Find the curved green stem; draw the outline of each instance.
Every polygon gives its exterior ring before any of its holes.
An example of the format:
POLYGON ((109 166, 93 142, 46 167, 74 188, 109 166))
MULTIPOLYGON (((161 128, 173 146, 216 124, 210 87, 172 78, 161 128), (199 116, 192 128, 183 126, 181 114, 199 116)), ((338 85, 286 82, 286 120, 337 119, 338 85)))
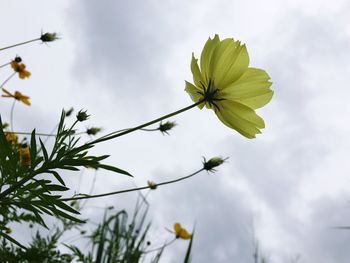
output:
POLYGON ((146 123, 140 125, 133 128, 127 129, 124 131, 117 133, 112 133, 108 135, 99 138, 88 143, 86 144, 89 145, 94 144, 113 139, 127 134, 143 128, 171 117, 186 111, 190 109, 195 107, 204 102, 204 100, 201 100, 196 103, 171 113, 158 118, 146 123))
MULTIPOLYGON (((143 190, 147 189, 151 189, 152 186, 147 185, 147 186, 140 187, 122 190, 112 192, 101 194, 85 196, 74 197, 70 198, 65 198, 59 200, 63 201, 69 201, 85 199, 89 199, 107 196, 113 195, 130 192, 143 190)), ((189 175, 176 179, 156 184, 157 188, 158 187, 162 185, 170 184, 184 180, 194 176, 195 175, 205 170, 206 169, 202 168, 201 169, 189 175)))
POLYGON ((0 47, 0 51, 2 51, 6 49, 12 48, 18 46, 26 44, 40 40, 42 38, 38 38, 34 39, 23 42, 8 46, 1 48, 0 47))

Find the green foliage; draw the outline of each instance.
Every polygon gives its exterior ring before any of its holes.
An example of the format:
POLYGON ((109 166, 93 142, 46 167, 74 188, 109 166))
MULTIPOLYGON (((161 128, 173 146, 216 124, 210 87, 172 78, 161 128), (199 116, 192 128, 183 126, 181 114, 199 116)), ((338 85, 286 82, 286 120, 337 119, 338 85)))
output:
POLYGON ((77 246, 71 244, 63 243, 70 251, 63 253, 58 248, 62 243, 61 239, 66 232, 74 229, 80 229, 81 225, 71 222, 63 220, 63 227, 55 226, 53 233, 43 238, 38 231, 27 249, 23 249, 3 240, 0 244, 0 262, 13 263, 11 262, 25 263, 44 262, 56 263, 60 262, 65 263, 73 262, 94 263, 139 263, 147 257, 147 262, 154 263, 158 263, 166 247, 173 242, 168 243, 156 248, 152 248, 148 235, 150 227, 150 223, 146 223, 147 209, 141 206, 136 206, 133 216, 129 217, 128 213, 124 210, 117 212, 106 209, 102 220, 90 234, 80 234, 80 240, 84 237, 88 239, 90 249, 82 249, 77 246))
POLYGON ((59 239, 63 233, 58 228, 53 235, 49 235, 45 238, 41 236, 38 232, 27 249, 22 249, 11 244, 4 242, 0 242, 0 256, 1 262, 12 263, 36 263, 40 262, 45 263, 67 263, 72 262, 73 256, 66 253, 62 253, 57 249, 59 239))
MULTIPOLYGON (((128 172, 113 166, 101 163, 104 160, 110 156, 106 155, 98 156, 89 155, 88 152, 95 144, 78 144, 80 137, 74 135, 74 128, 78 121, 76 121, 67 129, 64 123, 66 113, 62 112, 54 142, 51 150, 47 149, 45 145, 40 138, 38 143, 35 130, 31 133, 30 144, 30 157, 29 162, 24 164, 21 160, 21 156, 19 150, 20 145, 15 145, 8 141, 0 118, 0 171, 1 175, 0 180, 0 214, 2 218, 0 222, 0 229, 5 229, 8 222, 16 221, 18 222, 25 221, 34 223, 38 223, 46 227, 46 224, 42 216, 45 214, 59 218, 63 218, 82 223, 83 221, 76 216, 80 213, 75 209, 61 200, 63 193, 69 190, 61 176, 61 172, 65 170, 78 171, 83 168, 87 167, 95 169, 103 169, 129 176, 131 176, 128 172)), ((20 245, 2 231, 0 231, 0 236, 20 245)))

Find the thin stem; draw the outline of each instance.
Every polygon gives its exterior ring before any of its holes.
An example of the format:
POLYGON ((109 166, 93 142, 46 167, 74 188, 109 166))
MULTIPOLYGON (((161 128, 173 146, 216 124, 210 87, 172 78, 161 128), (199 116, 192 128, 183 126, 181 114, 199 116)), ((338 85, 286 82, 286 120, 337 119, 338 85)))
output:
POLYGON ((159 131, 159 128, 149 129, 143 128, 139 130, 146 131, 159 131))
MULTIPOLYGON (((59 141, 58 140, 57 141, 58 137, 57 135, 56 140, 53 147, 51 154, 49 158, 49 161, 53 161, 52 160, 56 152, 57 148, 59 148, 64 141, 70 134, 74 127, 79 121, 77 119, 67 131, 65 135, 61 138, 60 136, 59 141)), ((60 132, 59 130, 58 133, 60 132)))
POLYGON ((10 116, 10 128, 12 132, 13 130, 13 118, 14 108, 16 103, 16 99, 14 99, 14 100, 11 107, 10 116))
POLYGON ((12 48, 18 46, 26 44, 40 40, 42 38, 38 38, 34 39, 23 42, 8 46, 1 48, 0 47, 0 51, 2 51, 6 49, 12 48))
MULTIPOLYGON (((52 134, 44 133, 35 133, 36 136, 44 136, 51 137, 55 137, 58 135, 51 133, 52 134)), ((21 135, 31 135, 31 133, 29 132, 17 132, 13 131, 14 134, 21 135)))
POLYGON ((5 67, 11 63, 12 62, 7 62, 9 63, 6 63, 0 66, 0 68, 1 68, 5 67))
POLYGON ((141 129, 148 126, 161 121, 188 110, 195 107, 204 102, 204 100, 201 100, 196 103, 171 113, 158 118, 146 123, 140 125, 133 128, 127 129, 125 131, 115 134, 113 133, 109 135, 101 137, 86 144, 89 145, 94 144, 113 139, 141 129))
POLYGON ((150 253, 155 251, 163 249, 168 246, 170 245, 178 239, 176 237, 174 238, 170 241, 165 243, 165 244, 160 247, 149 250, 143 251, 144 254, 150 253))
POLYGON ((18 72, 14 72, 6 79, 5 80, 0 86, 2 89, 4 85, 18 72))
MULTIPOLYGON (((75 197, 69 198, 65 198, 59 200, 63 201, 69 201, 85 199, 89 199, 107 196, 119 194, 124 193, 149 189, 155 186, 151 186, 147 185, 147 186, 140 187, 129 189, 121 190, 107 193, 94 195, 86 196, 75 197)), ((164 185, 170 184, 184 180, 194 176, 195 175, 205 170, 202 167, 201 169, 189 175, 176 179, 156 184, 157 187, 164 185)))

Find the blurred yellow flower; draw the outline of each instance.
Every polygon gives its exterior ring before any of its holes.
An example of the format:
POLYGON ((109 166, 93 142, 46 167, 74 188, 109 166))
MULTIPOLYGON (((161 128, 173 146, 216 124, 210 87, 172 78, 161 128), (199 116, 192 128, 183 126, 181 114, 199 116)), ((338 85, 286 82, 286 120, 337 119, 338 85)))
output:
POLYGON ((199 106, 200 110, 205 106, 210 109, 213 109, 219 119, 227 126, 235 130, 247 138, 255 138, 256 134, 261 133, 259 130, 265 127, 263 119, 256 114, 254 110, 263 106, 269 102, 273 95, 273 91, 269 88, 272 84, 269 80, 269 76, 263 69, 252 68, 248 67, 249 63, 249 57, 245 45, 241 45, 240 41, 235 41, 231 38, 220 40, 217 34, 213 39, 209 38, 204 47, 200 59, 200 66, 198 66, 197 60, 192 53, 191 69, 193 76, 193 80, 194 84, 186 81, 186 90, 194 102, 204 101, 199 106))
POLYGON ((19 101, 20 101, 26 105, 30 106, 32 104, 29 101, 29 99, 30 97, 24 95, 18 91, 14 91, 16 92, 13 94, 12 94, 8 91, 6 89, 2 88, 2 89, 5 94, 2 95, 2 97, 6 97, 13 98, 19 101))
POLYGON ((32 165, 31 164, 30 150, 28 146, 24 146, 26 147, 19 147, 19 149, 20 161, 21 165, 26 166, 32 165))
POLYGON ((182 227, 180 223, 175 223, 173 229, 174 227, 174 231, 173 233, 175 234, 176 238, 180 238, 186 240, 190 239, 191 238, 191 234, 189 234, 187 230, 183 228, 182 227))
POLYGON ((18 139, 15 133, 11 132, 5 132, 5 136, 7 141, 13 146, 17 144, 18 139))
POLYGON ((16 60, 12 60, 14 61, 11 61, 11 66, 15 72, 17 72, 19 74, 19 78, 23 79, 27 77, 30 77, 31 73, 30 72, 26 70, 26 68, 25 64, 16 62, 16 60))

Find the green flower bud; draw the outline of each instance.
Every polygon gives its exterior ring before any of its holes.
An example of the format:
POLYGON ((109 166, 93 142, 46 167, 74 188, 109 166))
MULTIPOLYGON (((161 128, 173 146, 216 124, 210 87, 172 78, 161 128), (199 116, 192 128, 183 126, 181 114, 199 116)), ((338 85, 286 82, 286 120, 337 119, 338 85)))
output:
POLYGON ((204 169, 210 172, 214 172, 217 170, 213 169, 218 166, 219 166, 225 162, 228 158, 222 159, 224 158, 218 157, 214 157, 207 161, 206 161, 205 157, 203 157, 204 161, 203 162, 203 169, 204 169))
POLYGON ((175 122, 171 122, 167 121, 167 122, 163 124, 161 122, 158 129, 163 133, 164 133, 168 134, 167 130, 168 131, 172 129, 172 128, 176 126, 176 123, 175 122))
POLYGON ((154 190, 157 189, 157 184, 155 182, 151 181, 147 181, 147 183, 150 189, 154 190))
POLYGON ((88 128, 86 131, 87 134, 90 135, 95 135, 101 131, 103 129, 96 127, 90 127, 92 128, 88 128))
POLYGON ((87 114, 87 111, 80 110, 76 116, 78 121, 82 122, 86 120, 91 116, 87 114))
POLYGON ((44 42, 52 42, 58 39, 59 39, 57 35, 57 33, 48 33, 48 32, 44 34, 41 34, 40 40, 44 42))
POLYGON ((73 113, 74 109, 72 106, 70 109, 66 111, 64 109, 65 113, 65 116, 68 117, 73 113))

